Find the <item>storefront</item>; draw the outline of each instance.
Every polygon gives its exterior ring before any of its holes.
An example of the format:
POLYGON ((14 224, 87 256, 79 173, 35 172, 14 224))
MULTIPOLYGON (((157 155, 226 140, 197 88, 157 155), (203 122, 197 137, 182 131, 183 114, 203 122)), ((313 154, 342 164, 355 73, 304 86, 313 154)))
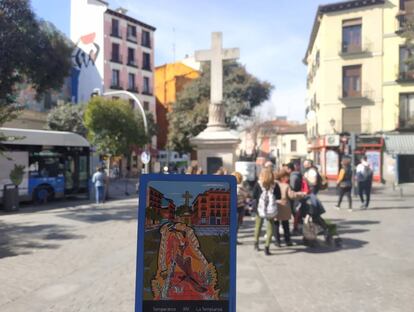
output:
MULTIPOLYGON (((350 139, 349 135, 332 134, 320 138, 314 139, 309 142, 308 150, 311 155, 315 163, 319 168, 321 173, 327 176, 328 180, 334 181, 337 179, 340 168, 341 159, 346 156, 350 157, 351 153, 352 153, 350 139)), ((383 161, 382 156, 382 152, 384 144, 383 138, 379 136, 360 135, 356 137, 355 158, 355 167, 360 161, 360 160, 364 155, 367 156, 369 162, 374 172, 374 176, 373 178, 375 182, 382 182, 382 165, 383 161)))
POLYGON ((397 184, 410 183, 414 183, 414 134, 410 133, 404 134, 397 133, 393 134, 388 134, 384 136, 385 144, 385 162, 383 170, 386 174, 386 180, 397 184))

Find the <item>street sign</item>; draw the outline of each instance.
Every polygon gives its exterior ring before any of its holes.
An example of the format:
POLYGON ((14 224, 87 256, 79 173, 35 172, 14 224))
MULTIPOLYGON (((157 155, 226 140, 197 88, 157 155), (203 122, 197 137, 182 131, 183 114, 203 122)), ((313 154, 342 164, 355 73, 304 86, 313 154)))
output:
POLYGON ((151 158, 149 153, 145 151, 144 150, 141 154, 141 159, 142 163, 146 165, 147 164, 149 163, 151 158))
POLYGON ((138 233, 137 252, 136 283, 135 312, 164 311, 211 311, 236 312, 236 253, 237 205, 236 182, 234 176, 202 175, 158 175, 150 174, 141 176, 139 187, 138 233), (216 204, 209 205, 212 201, 216 204))

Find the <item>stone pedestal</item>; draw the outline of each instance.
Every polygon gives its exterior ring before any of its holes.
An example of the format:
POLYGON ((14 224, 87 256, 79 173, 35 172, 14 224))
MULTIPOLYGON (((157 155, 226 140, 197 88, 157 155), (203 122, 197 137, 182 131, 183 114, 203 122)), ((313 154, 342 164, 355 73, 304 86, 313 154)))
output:
POLYGON ((235 168, 236 155, 235 153, 237 146, 240 142, 240 140, 237 133, 225 127, 210 126, 196 137, 190 140, 197 150, 197 158, 199 166, 201 166, 205 173, 210 174, 214 174, 221 166, 227 169, 229 173, 233 172, 235 168))

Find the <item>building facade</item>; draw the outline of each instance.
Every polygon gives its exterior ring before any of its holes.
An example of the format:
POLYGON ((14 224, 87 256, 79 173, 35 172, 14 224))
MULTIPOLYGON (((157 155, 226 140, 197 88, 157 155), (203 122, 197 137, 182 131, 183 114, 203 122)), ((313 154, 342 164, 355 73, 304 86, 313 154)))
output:
POLYGON ((193 223, 200 225, 228 225, 230 221, 230 194, 228 190, 220 189, 211 189, 201 194, 199 194, 194 200, 192 205, 195 212, 193 223))
POLYGON ((174 63, 166 64, 155 68, 155 85, 156 109, 157 119, 159 123, 157 138, 157 145, 158 149, 162 150, 166 149, 168 133, 168 125, 167 114, 172 111, 172 105, 176 100, 177 94, 183 89, 186 84, 199 77, 200 73, 200 69, 197 63, 192 64, 188 59, 174 63))
POLYGON ((375 181, 394 182, 396 178, 396 172, 385 168, 386 147, 385 140, 386 133, 400 131, 413 114, 410 110, 410 95, 414 88, 410 73, 404 60, 410 54, 404 47, 404 39, 401 35, 406 17, 414 12, 413 1, 395 0, 355 0, 319 6, 315 19, 304 61, 307 66, 307 123, 308 149, 311 156, 320 167, 323 173, 334 179, 337 175, 341 158, 347 154, 354 153, 356 161, 363 155, 367 155, 374 170, 375 181), (350 149, 350 139, 356 134, 354 150, 350 149))
MULTIPOLYGON (((122 90, 131 92, 139 99, 145 110, 152 113, 156 117, 154 89, 154 35, 155 27, 144 23, 128 15, 126 10, 120 8, 116 10, 109 9, 107 2, 98 0, 71 0, 71 17, 70 36, 76 47, 73 54, 74 67, 72 74, 72 102, 77 103, 83 103, 88 101, 95 90, 99 89, 101 93, 122 90)), ((126 97, 130 101, 131 105, 135 105, 134 101, 126 97)))

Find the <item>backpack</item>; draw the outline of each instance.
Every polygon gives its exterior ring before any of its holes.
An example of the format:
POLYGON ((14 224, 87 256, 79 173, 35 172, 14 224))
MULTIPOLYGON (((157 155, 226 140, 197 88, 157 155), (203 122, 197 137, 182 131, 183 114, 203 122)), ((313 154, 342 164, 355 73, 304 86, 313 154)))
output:
POLYGON ((291 181, 294 183, 290 184, 290 186, 293 191, 297 192, 301 191, 302 185, 302 175, 298 172, 293 172, 291 175, 291 181))
POLYGON ((278 213, 278 208, 277 204, 276 199, 273 193, 274 191, 274 187, 267 190, 262 187, 262 192, 259 199, 258 206, 258 213, 261 218, 271 219, 275 217, 278 213))

